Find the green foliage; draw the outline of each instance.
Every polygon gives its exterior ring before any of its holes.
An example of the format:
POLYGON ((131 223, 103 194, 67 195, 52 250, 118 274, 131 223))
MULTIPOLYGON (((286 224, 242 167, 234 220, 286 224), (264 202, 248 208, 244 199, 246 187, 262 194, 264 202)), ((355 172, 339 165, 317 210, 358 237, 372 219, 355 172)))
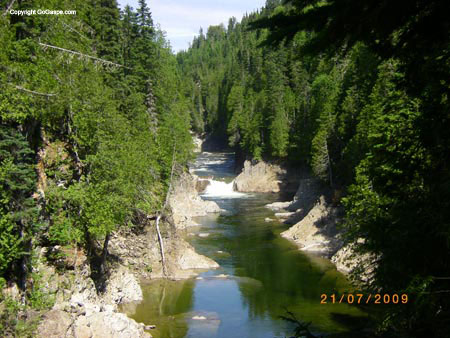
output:
POLYGON ((49 239, 52 243, 65 245, 66 244, 82 242, 83 236, 83 231, 78 218, 75 216, 79 207, 78 201, 80 197, 77 194, 77 185, 75 185, 66 190, 55 186, 48 187, 46 198, 46 211, 51 217, 50 228, 49 226, 48 235, 49 239))
POLYGON ((436 265, 429 262, 428 268, 419 267, 418 263, 422 261, 426 265, 422 254, 417 248, 428 241, 440 242, 439 235, 433 231, 426 231, 427 217, 425 213, 416 214, 410 212, 414 206, 423 208, 427 203, 424 199, 431 193, 425 185, 424 176, 431 164, 430 158, 420 141, 420 136, 415 130, 420 118, 420 102, 412 99, 396 88, 393 81, 402 74, 395 71, 395 63, 387 62, 380 67, 379 79, 374 87, 369 104, 363 111, 370 116, 370 120, 362 121, 361 132, 366 132, 368 151, 367 156, 359 165, 356 172, 356 183, 349 188, 349 195, 345 200, 347 212, 347 224, 353 239, 362 237, 371 239, 361 246, 361 250, 374 253, 380 256, 380 263, 375 276, 378 283, 393 290, 406 289, 409 282, 426 271, 436 265), (410 244, 407 248, 397 244, 400 238, 410 244))
POLYGON ((273 156, 282 158, 287 156, 287 151, 289 135, 289 122, 285 112, 283 108, 277 105, 273 119, 270 125, 270 147, 272 150, 272 154, 273 156))
POLYGON ((2 214, 0 221, 0 229, 1 233, 0 238, 1 244, 0 261, 1 263, 0 268, 3 275, 7 271, 10 266, 12 262, 17 261, 22 256, 21 245, 21 239, 15 228, 14 222, 12 222, 10 214, 2 214))
POLYGON ((313 338, 317 337, 313 334, 312 334, 309 328, 311 324, 311 322, 307 323, 305 323, 297 319, 294 314, 286 309, 286 316, 280 316, 280 318, 294 325, 295 327, 295 332, 294 332, 292 337, 296 337, 302 338, 300 337, 309 338, 313 338))
POLYGON ((329 181, 331 184, 332 180, 330 157, 328 142, 329 135, 327 129, 324 127, 319 129, 319 130, 312 140, 312 148, 311 167, 314 174, 318 177, 324 181, 329 181))
POLYGON ((36 229, 36 209, 34 201, 31 196, 34 190, 36 177, 33 169, 32 160, 32 153, 25 138, 14 128, 0 124, 0 276, 4 276, 12 267, 12 264, 20 259, 27 254, 24 245, 36 229))
POLYGON ((229 139, 229 143, 232 147, 239 143, 240 139, 240 129, 242 122, 241 123, 243 113, 244 89, 240 86, 233 86, 228 97, 227 104, 227 109, 231 112, 232 116, 228 126, 229 139))

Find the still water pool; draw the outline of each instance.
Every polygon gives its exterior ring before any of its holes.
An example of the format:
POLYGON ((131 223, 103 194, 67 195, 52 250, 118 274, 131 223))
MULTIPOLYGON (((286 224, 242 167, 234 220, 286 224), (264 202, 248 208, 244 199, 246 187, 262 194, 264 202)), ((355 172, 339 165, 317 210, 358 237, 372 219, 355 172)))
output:
MULTIPOLYGON (((204 338, 215 337, 290 337, 294 331, 296 325, 280 318, 290 311, 302 322, 311 322, 310 331, 322 335, 338 334, 345 338, 367 315, 357 307, 344 304, 320 304, 320 295, 352 290, 344 275, 338 272, 329 260, 300 252, 292 243, 279 236, 287 227, 275 221, 265 221, 274 214, 263 205, 284 198, 275 194, 234 194, 218 183, 219 192, 210 191, 204 198, 216 201, 226 213, 201 217, 194 220, 201 226, 190 229, 188 239, 198 252, 212 258, 220 264, 220 269, 206 272, 194 279, 179 281, 155 280, 143 286, 144 299, 142 303, 121 309, 138 322, 156 325, 157 329, 151 331, 152 336, 165 338, 186 337, 204 338)), ((212 177, 217 181, 232 180, 232 155, 207 153, 200 156, 191 168, 198 175, 212 177)))

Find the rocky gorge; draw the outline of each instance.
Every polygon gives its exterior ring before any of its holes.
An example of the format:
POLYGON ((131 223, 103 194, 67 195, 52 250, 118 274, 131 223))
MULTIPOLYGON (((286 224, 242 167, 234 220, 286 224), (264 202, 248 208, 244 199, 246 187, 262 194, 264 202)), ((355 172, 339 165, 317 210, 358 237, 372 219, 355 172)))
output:
MULTIPOLYGON (((219 268, 218 264, 210 258, 199 254, 183 238, 188 228, 198 225, 193 218, 211 213, 221 213, 221 209, 214 201, 201 199, 198 191, 204 191, 211 182, 207 179, 201 178, 189 173, 183 173, 175 181, 168 201, 170 210, 161 229, 164 248, 166 270, 163 266, 154 220, 150 219, 138 228, 126 228, 112 235, 109 248, 110 262, 110 271, 101 284, 91 278, 92 274, 91 267, 84 252, 73 252, 69 254, 71 270, 62 275, 58 273, 54 267, 44 263, 49 249, 42 249, 39 254, 43 262, 38 269, 49 291, 55 298, 55 304, 51 310, 45 314, 37 332, 37 337, 150 337, 153 326, 137 322, 119 311, 119 306, 132 307, 143 299, 140 283, 154 279, 164 278, 175 280, 190 278, 196 276, 199 272, 219 268)), ((242 192, 265 192, 296 191, 292 200, 267 204, 266 208, 271 209, 278 220, 292 226, 280 235, 295 243, 300 250, 311 252, 330 258, 339 270, 349 274, 360 262, 355 258, 351 247, 343 246, 341 234, 337 227, 342 217, 342 209, 333 203, 329 192, 313 177, 305 175, 293 175, 278 165, 261 162, 251 163, 246 161, 241 174, 232 183, 234 190, 242 192)))

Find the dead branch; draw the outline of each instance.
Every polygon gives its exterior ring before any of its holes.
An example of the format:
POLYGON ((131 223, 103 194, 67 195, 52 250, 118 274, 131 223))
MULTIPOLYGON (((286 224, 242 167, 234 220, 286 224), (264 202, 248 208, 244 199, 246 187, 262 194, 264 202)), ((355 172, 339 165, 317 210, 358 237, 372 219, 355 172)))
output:
POLYGON ((48 48, 55 49, 73 55, 77 55, 81 57, 90 59, 101 63, 105 65, 120 67, 122 67, 130 69, 130 68, 124 66, 113 62, 96 57, 79 52, 70 50, 63 48, 46 44, 44 43, 39 42, 39 46, 40 44, 44 49, 44 50, 48 48))
POLYGON ((31 94, 43 96, 50 97, 56 96, 58 94, 50 93, 43 93, 27 89, 16 85, 15 88, 17 89, 31 94))

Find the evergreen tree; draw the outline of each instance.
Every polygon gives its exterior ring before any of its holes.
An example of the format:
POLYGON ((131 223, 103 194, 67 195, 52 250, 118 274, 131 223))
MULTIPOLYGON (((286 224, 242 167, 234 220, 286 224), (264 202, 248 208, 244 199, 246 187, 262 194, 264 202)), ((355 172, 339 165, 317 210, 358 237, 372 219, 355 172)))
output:
POLYGON ((23 283, 30 269, 30 263, 29 259, 32 237, 37 229, 37 211, 36 204, 32 197, 35 187, 36 177, 33 166, 33 154, 26 139, 16 130, 12 127, 4 124, 0 124, 0 245, 0 277, 6 277, 8 273, 16 273, 21 286, 25 287, 23 283))

